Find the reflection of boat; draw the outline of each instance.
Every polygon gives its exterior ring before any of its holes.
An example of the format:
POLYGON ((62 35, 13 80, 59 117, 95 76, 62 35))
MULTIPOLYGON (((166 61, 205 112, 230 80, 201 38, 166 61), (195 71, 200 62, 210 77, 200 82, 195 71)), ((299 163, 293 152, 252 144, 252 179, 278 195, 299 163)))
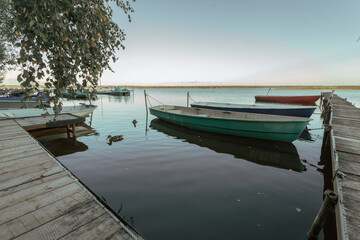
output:
MULTIPOLYGON (((0 119, 3 118, 12 118, 27 117, 40 116, 47 113, 51 115, 54 114, 53 110, 52 108, 48 108, 47 110, 36 108, 29 108, 25 109, 14 109, 0 110, 0 119)), ((60 113, 70 113, 77 116, 84 117, 88 116, 91 113, 96 109, 96 105, 90 105, 83 104, 79 105, 73 106, 68 106, 62 107, 62 112, 60 113)))
POLYGON ((258 95, 256 96, 255 97, 256 101, 267 102, 287 103, 304 104, 315 104, 316 101, 321 97, 320 95, 306 96, 267 96, 269 95, 263 96, 258 95))
POLYGON ((41 141, 42 145, 54 155, 57 157, 60 156, 72 154, 78 152, 82 152, 88 150, 88 146, 83 143, 78 141, 74 138, 59 138, 49 141, 41 141))
POLYGON ((73 99, 87 99, 87 94, 81 92, 77 92, 71 93, 68 91, 66 91, 63 95, 64 98, 73 99))
POLYGON ((310 118, 306 118, 272 115, 251 113, 233 112, 205 109, 180 107, 176 106, 162 105, 150 108, 150 113, 164 120, 183 126, 195 129, 225 134, 248 137, 273 140, 278 141, 291 142, 297 139, 310 120, 310 118))
POLYGON ((217 134, 193 130, 175 125, 158 119, 155 119, 151 121, 150 127, 158 131, 180 139, 184 139, 190 143, 196 144, 202 147, 206 147, 219 153, 223 153, 230 154, 237 158, 239 158, 259 164, 298 171, 306 171, 306 167, 301 162, 296 147, 291 143, 278 142, 263 140, 217 134))
POLYGON ((130 96, 130 92, 129 90, 125 88, 123 89, 119 88, 115 88, 111 93, 111 95, 118 96, 130 96))
POLYGON ((304 129, 304 130, 299 137, 299 140, 312 141, 314 141, 314 139, 312 139, 310 132, 308 129, 304 129))
POLYGON ((252 104, 254 105, 236 104, 225 103, 207 102, 196 102, 192 104, 191 103, 191 107, 196 107, 200 108, 209 109, 229 111, 244 112, 264 114, 279 115, 289 116, 306 117, 310 117, 314 111, 315 111, 316 107, 303 106, 287 105, 258 105, 252 104))

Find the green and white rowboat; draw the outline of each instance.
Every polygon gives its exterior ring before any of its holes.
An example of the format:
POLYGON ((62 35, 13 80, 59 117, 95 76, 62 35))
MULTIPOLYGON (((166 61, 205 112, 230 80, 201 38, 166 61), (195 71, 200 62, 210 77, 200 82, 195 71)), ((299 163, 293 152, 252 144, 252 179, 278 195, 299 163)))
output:
POLYGON ((179 106, 161 105, 150 108, 150 113, 164 120, 178 125, 200 130, 218 133, 256 138, 287 142, 291 142, 297 139, 311 119, 310 118, 296 117, 262 114, 247 113, 205 109, 181 107, 179 106))

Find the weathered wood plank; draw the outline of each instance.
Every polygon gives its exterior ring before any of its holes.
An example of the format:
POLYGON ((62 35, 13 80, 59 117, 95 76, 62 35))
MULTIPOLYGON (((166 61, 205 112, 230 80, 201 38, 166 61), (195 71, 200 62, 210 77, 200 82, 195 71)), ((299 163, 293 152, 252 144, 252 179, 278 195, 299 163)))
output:
POLYGON ((133 238, 123 229, 121 229, 121 230, 117 232, 109 238, 107 239, 110 240, 133 240, 133 238))
POLYGON ((17 125, 16 122, 15 122, 12 120, 1 120, 0 118, 0 127, 12 126, 17 125))
MULTIPOLYGON (((75 209, 39 227, 20 236, 14 239, 20 240, 23 239, 34 239, 55 240, 60 238, 78 229, 83 226, 105 213, 94 200, 92 202, 79 206, 75 209)), ((106 239, 103 236, 102 239, 106 239)), ((106 233, 101 233, 106 235, 106 233)), ((101 237, 99 235, 96 237, 101 237)))
POLYGON ((0 141, 0 149, 5 148, 3 149, 8 149, 13 148, 14 153, 16 154, 16 149, 25 145, 27 145, 31 144, 36 145, 36 143, 30 138, 26 136, 25 137, 11 140, 7 141, 0 141))
POLYGON ((17 150, 16 154, 14 154, 10 152, 6 152, 2 150, 0 152, 0 161, 3 162, 20 159, 22 159, 35 154, 44 152, 45 151, 40 148, 34 148, 30 146, 29 147, 17 150))
POLYGON ((339 162, 339 166, 341 171, 345 173, 349 173, 360 176, 360 163, 356 162, 349 161, 343 160, 339 162))
POLYGON ((336 150, 339 151, 348 152, 346 153, 360 154, 360 146, 359 148, 360 141, 358 140, 345 139, 340 137, 338 139, 335 135, 336 146, 336 150))
POLYGON ((42 151, 37 150, 39 149, 35 149, 34 152, 29 154, 27 159, 20 158, 8 161, 0 162, 0 174, 2 174, 6 172, 9 172, 28 167, 38 164, 44 163, 49 161, 49 157, 42 151))
POLYGON ((109 215, 105 213, 99 217, 85 225, 79 228, 67 235, 59 239, 85 239, 89 240, 94 239, 105 239, 110 236, 117 232, 121 229, 121 226, 112 219, 109 215))
POLYGON ((360 201, 360 190, 355 189, 351 188, 350 188, 343 186, 342 190, 345 197, 343 198, 346 199, 351 199, 355 201, 360 201))
POLYGON ((351 118, 351 116, 346 117, 348 118, 333 116, 332 120, 332 124, 335 125, 343 125, 356 126, 360 126, 360 118, 351 118))
MULTIPOLYGON (((336 150, 338 154, 338 159, 339 169, 346 174, 345 178, 340 180, 342 186, 342 190, 343 201, 338 204, 342 204, 345 210, 345 215, 341 212, 336 212, 338 215, 338 219, 345 219, 347 226, 347 231, 346 233, 349 237, 349 239, 360 239, 360 178, 360 117, 360 110, 345 100, 347 99, 342 99, 335 94, 332 103, 333 103, 332 110, 332 127, 334 135, 336 150)), ((341 227, 342 223, 340 222, 338 226, 338 231, 341 227)), ((328 97, 330 96, 327 92, 324 96, 328 97)))
POLYGON ((45 177, 36 179, 32 181, 26 183, 20 184, 16 186, 6 189, 0 191, 0 198, 1 198, 9 194, 15 193, 15 192, 23 190, 28 188, 34 185, 39 184, 40 184, 51 181, 51 180, 60 178, 68 175, 66 172, 62 171, 45 177))
POLYGON ((82 190, 77 183, 72 183, 62 187, 35 197, 29 200, 12 205, 9 207, 0 210, 0 224, 2 224, 24 215, 30 212, 34 211, 47 205, 55 202, 66 197, 79 192, 82 190))
POLYGON ((0 239, 5 239, 14 238, 34 229, 39 227, 44 224, 53 220, 89 202, 94 200, 86 193, 82 191, 66 197, 36 210, 28 213, 22 216, 0 225, 0 239))
MULTIPOLYGON (((0 239, 16 238, 21 239, 57 239, 61 237, 72 239, 80 238, 85 239, 101 239, 113 236, 120 236, 121 225, 117 222, 89 194, 70 176, 63 169, 36 141, 13 120, 0 120, 0 239)), ((121 239, 125 239, 130 236, 123 230, 121 239)), ((36 122, 36 119, 26 119, 30 122, 36 122)), ((73 118, 66 115, 65 118, 73 118)))
MULTIPOLYGON (((338 137, 351 138, 349 139, 359 140, 360 142, 360 136, 357 132, 357 129, 360 129, 355 127, 346 126, 340 125, 342 126, 334 125, 333 126, 334 136, 338 137)), ((359 144, 360 146, 360 143, 359 144)))
POLYGON ((346 219, 348 227, 349 239, 359 239, 360 225, 360 218, 359 214, 360 204, 359 200, 355 200, 350 198, 346 198, 344 199, 345 213, 346 219))
POLYGON ((344 152, 338 151, 338 155, 339 159, 346 161, 348 161, 360 163, 360 155, 351 153, 344 152))
POLYGON ((54 163, 50 162, 48 162, 41 165, 33 166, 8 173, 0 175, 0 180, 2 180, 0 183, 0 191, 5 189, 14 187, 28 182, 32 181, 63 171, 63 169, 54 163), (11 178, 11 177, 14 173, 15 177, 16 178, 11 178), (22 173, 26 173, 26 175, 22 175, 22 173))
POLYGON ((4 136, 0 138, 0 141, 9 141, 19 139, 24 137, 24 136, 23 132, 19 132, 18 134, 14 134, 8 135, 5 137, 4 136))
POLYGON ((25 201, 32 198, 45 193, 72 183, 74 181, 69 176, 65 176, 60 178, 54 179, 55 178, 48 179, 44 176, 44 180, 48 180, 46 183, 45 181, 41 184, 34 184, 34 182, 32 182, 33 184, 26 189, 20 190, 2 197, 2 201, 0 203, 0 209, 2 209, 10 206, 19 202, 25 201))

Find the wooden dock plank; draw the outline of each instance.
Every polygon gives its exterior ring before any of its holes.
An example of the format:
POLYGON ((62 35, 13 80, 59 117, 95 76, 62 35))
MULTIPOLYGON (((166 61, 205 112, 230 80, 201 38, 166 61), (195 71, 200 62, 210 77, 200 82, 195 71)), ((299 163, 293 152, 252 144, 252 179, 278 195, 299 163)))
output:
POLYGON ((333 127, 335 136, 339 137, 343 137, 348 138, 360 140, 360 135, 357 133, 358 129, 360 128, 360 124, 359 123, 359 128, 357 126, 354 126, 333 124, 332 127, 333 127))
POLYGON ((70 233, 75 231, 93 220, 104 214, 105 215, 104 211, 99 206, 96 202, 92 201, 78 207, 72 211, 70 211, 63 215, 39 227, 20 236, 14 239, 20 240, 34 239, 55 240, 60 238, 70 233), (45 236, 42 238, 38 236, 40 236, 45 236))
POLYGON ((28 145, 22 146, 18 148, 5 149, 1 149, 0 154, 0 159, 6 158, 10 158, 14 159, 18 158, 19 153, 20 154, 23 154, 30 151, 34 150, 34 145, 30 144, 28 145))
POLYGON ((113 220, 109 215, 105 214, 104 214, 99 217, 74 231, 71 233, 59 239, 63 239, 63 240, 67 239, 71 240, 76 239, 85 239, 90 240, 94 239, 95 240, 99 238, 100 235, 102 239, 106 239, 111 236, 115 233, 119 231, 122 227, 113 220))
POLYGON ((360 155, 351 153, 344 152, 338 151, 339 158, 344 160, 345 161, 350 161, 360 163, 360 155))
POLYGON ((72 183, 59 188, 52 190, 54 191, 47 192, 41 195, 39 195, 29 200, 20 202, 3 209, 0 209, 0 224, 2 224, 33 211, 52 203, 56 202, 59 199, 61 199, 81 191, 82 190, 77 183, 72 183))
POLYGON ((54 190, 55 189, 62 187, 69 184, 73 182, 71 178, 68 178, 68 176, 63 176, 63 177, 55 179, 52 178, 48 179, 46 176, 44 180, 48 180, 40 184, 37 184, 33 182, 31 182, 32 184, 28 188, 18 191, 12 193, 2 197, 2 201, 0 203, 0 209, 1 209, 5 208, 22 201, 33 198, 37 196, 54 190))
POLYGON ((39 185, 43 183, 51 181, 65 176, 68 176, 66 172, 62 171, 48 176, 36 179, 32 181, 26 182, 28 183, 19 184, 13 187, 1 190, 0 191, 0 196, 1 198, 9 194, 15 193, 15 192, 23 190, 28 188, 34 185, 39 184, 39 185))
POLYGON ((107 239, 109 240, 132 240, 134 239, 130 236, 129 235, 124 229, 121 229, 121 230, 117 232, 112 236, 107 239))
POLYGON ((0 175, 0 190, 26 183, 27 182, 32 181, 39 178, 63 171, 63 169, 56 164, 52 162, 48 162, 34 166, 30 166, 30 167, 17 170, 8 173, 4 173, 0 175))
MULTIPOLYGON (((360 126, 360 109, 357 108, 344 99, 342 99, 338 96, 334 94, 332 101, 332 116, 331 121, 332 131, 331 133, 335 141, 332 141, 333 147, 337 154, 337 158, 332 157, 334 162, 333 167, 338 165, 339 169, 333 169, 333 172, 339 170, 345 174, 345 178, 336 177, 334 183, 336 193, 341 194, 342 198, 338 202, 336 207, 338 238, 339 240, 346 239, 360 239, 360 155, 360 136, 359 132, 360 126)), ((330 94, 326 94, 324 98, 329 98, 330 94)), ((334 153, 332 156, 336 156, 334 153)))
POLYGON ((31 152, 28 156, 30 157, 24 161, 25 160, 21 158, 15 159, 8 161, 0 162, 0 168, 2 168, 2 172, 5 173, 5 172, 9 172, 28 167, 38 164, 44 163, 48 161, 48 157, 44 152, 34 151, 32 155, 31 152))
POLYGON ((23 146, 28 145, 30 144, 35 145, 34 141, 32 139, 25 137, 27 138, 19 138, 7 141, 0 141, 0 149, 3 148, 19 148, 19 146, 23 146))
POLYGON ((4 239, 13 238, 35 229, 47 223, 52 220, 57 218, 75 209, 78 207, 93 201, 93 200, 89 195, 84 192, 79 192, 72 195, 68 196, 53 203, 47 205, 32 212, 26 214, 20 217, 0 225, 0 239, 4 239))
MULTIPOLYGON (((93 195, 68 172, 62 167, 60 163, 45 150, 17 123, 13 120, 0 120, 0 239, 58 239, 62 237, 69 239, 76 239, 76 237, 84 239, 103 239, 107 237, 116 236, 120 239, 132 239, 127 231, 120 232, 123 228, 115 218, 106 208, 97 201, 93 195)), ((27 119, 28 123, 38 123, 39 119, 27 119)), ((72 116, 64 116, 72 120, 72 116)), ((80 121, 76 117, 74 121, 80 121)))
POLYGON ((3 162, 26 158, 26 157, 34 155, 38 153, 42 153, 44 152, 42 149, 38 148, 32 148, 31 146, 27 148, 17 149, 16 150, 16 154, 12 154, 14 153, 7 150, 1 150, 0 153, 0 161, 3 162), (7 155, 6 152, 6 151, 7 151, 7 155))
POLYGON ((336 150, 339 151, 348 152, 346 153, 360 154, 360 146, 359 148, 360 141, 358 140, 346 139, 339 137, 335 136, 336 144, 336 150))

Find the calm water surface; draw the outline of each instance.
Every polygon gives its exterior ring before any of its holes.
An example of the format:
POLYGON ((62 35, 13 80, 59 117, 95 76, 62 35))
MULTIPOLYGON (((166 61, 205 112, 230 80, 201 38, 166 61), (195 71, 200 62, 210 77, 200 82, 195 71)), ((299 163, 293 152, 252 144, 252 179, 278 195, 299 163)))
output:
MULTIPOLYGON (((143 90, 137 89, 130 97, 118 97, 102 95, 95 103, 98 107, 91 118, 86 121, 96 132, 77 138, 76 147, 60 144, 44 144, 79 178, 98 195, 105 198, 110 206, 128 221, 149 240, 182 239, 306 239, 306 235, 322 203, 323 177, 318 165, 322 140, 320 109, 316 110, 312 121, 308 127, 311 131, 302 139, 289 144, 204 133, 179 127, 156 120, 150 114, 147 123, 143 90), (108 145, 106 139, 107 135, 124 135, 124 140, 108 145), (135 118, 138 122, 136 127, 131 123, 135 118), (77 147, 78 152, 68 150, 77 147)), ((189 91, 192 98, 197 101, 212 101, 254 104, 254 95, 265 95, 268 89, 148 89, 147 93, 162 103, 186 106, 186 92, 189 91)), ((275 95, 303 95, 320 94, 319 90, 297 90, 285 91, 275 90, 269 93, 275 95)), ((359 106, 360 91, 336 91, 340 96, 345 97, 359 106)), ((151 105, 158 105, 157 101, 151 100, 151 105)))

